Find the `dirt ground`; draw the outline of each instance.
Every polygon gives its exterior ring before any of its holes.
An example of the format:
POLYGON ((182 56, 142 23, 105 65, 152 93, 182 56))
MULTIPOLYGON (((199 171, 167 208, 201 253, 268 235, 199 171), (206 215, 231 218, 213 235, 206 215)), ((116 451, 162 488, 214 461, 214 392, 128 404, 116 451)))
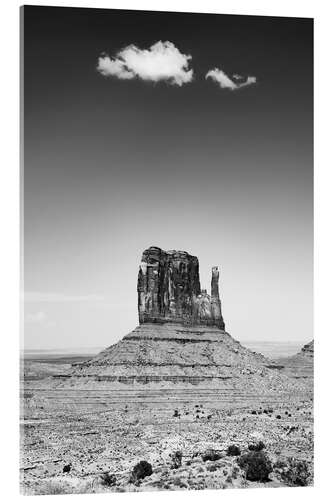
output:
POLYGON ((136 384, 132 385, 99 383, 77 386, 66 381, 61 383, 51 375, 68 372, 66 365, 58 364, 54 371, 49 365, 45 372, 40 365, 36 373, 36 364, 30 366, 30 376, 22 383, 21 458, 21 487, 24 494, 44 494, 119 491, 135 491, 219 488, 278 487, 287 485, 275 471, 274 463, 293 457, 308 464, 308 485, 313 483, 313 414, 312 390, 299 393, 272 392, 264 394, 236 390, 222 385, 206 387, 171 384, 165 386, 136 384), (238 445, 242 454, 248 452, 248 444, 264 442, 264 452, 274 467, 268 481, 263 483, 248 480, 244 471, 238 464, 238 457, 227 456, 228 445, 238 445), (137 482, 130 481, 132 468, 141 460, 147 460, 152 465, 152 474, 137 482), (207 450, 214 450, 220 458, 204 461, 203 456, 207 450), (105 471, 113 476, 111 483, 106 485, 101 476, 105 471), (175 465, 173 458, 175 452, 180 452, 182 462, 175 465), (62 472, 67 464, 70 470, 62 472))

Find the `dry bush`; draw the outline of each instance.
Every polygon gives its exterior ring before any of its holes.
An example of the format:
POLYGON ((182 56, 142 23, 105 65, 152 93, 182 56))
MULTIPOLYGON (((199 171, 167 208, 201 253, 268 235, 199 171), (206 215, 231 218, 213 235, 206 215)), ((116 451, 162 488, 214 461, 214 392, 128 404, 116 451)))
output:
POLYGON ((239 466, 245 471, 246 477, 247 480, 252 481, 265 482, 269 480, 269 474, 273 471, 271 463, 269 459, 265 453, 261 451, 257 452, 255 451, 251 451, 239 457, 238 462, 239 466))
POLYGON ((234 445, 230 445, 227 449, 227 455, 230 456, 239 456, 241 454, 240 449, 238 446, 234 445))
POLYGON ((252 451, 258 451, 256 452, 262 451, 265 447, 265 443, 264 445, 263 441, 260 441, 256 443, 251 443, 248 447, 249 450, 252 451))
POLYGON ((131 479, 130 477, 131 482, 135 483, 143 479, 147 476, 150 476, 152 473, 152 467, 150 463, 146 461, 142 461, 138 462, 134 467, 131 474, 131 479))
POLYGON ((285 461, 280 460, 274 464, 274 471, 281 481, 290 486, 308 486, 311 475, 306 461, 293 458, 290 457, 285 461))
POLYGON ((100 477, 102 486, 111 487, 115 485, 116 483, 116 477, 115 475, 108 472, 104 472, 100 477))

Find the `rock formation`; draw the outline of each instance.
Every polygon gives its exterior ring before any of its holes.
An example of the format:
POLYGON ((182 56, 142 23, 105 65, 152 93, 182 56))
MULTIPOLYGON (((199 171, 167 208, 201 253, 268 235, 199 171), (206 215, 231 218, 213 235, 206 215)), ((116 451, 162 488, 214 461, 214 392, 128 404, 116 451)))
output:
POLYGON ((292 356, 277 358, 276 363, 280 365, 282 372, 286 374, 290 377, 296 379, 309 379, 313 380, 314 366, 314 340, 304 345, 298 353, 292 356))
POLYGON ((314 339, 307 344, 302 347, 301 352, 303 355, 310 359, 314 357, 314 339))
POLYGON ((159 383, 222 384, 225 388, 246 387, 256 391, 263 391, 288 385, 286 378, 263 355, 255 353, 244 347, 226 331, 221 311, 221 303, 219 293, 219 272, 217 267, 212 267, 211 296, 201 289, 198 258, 183 251, 164 251, 156 247, 151 247, 143 252, 139 271, 137 288, 138 300, 139 326, 120 341, 104 350, 91 360, 74 366, 72 375, 87 381, 120 382, 124 384, 143 383, 159 383))
POLYGON ((180 323, 188 325, 214 325, 223 330, 225 326, 222 316, 218 282, 219 272, 217 267, 212 268, 211 297, 206 291, 201 289, 199 277, 199 265, 198 258, 183 251, 164 251, 156 247, 151 247, 143 252, 138 278, 138 308, 140 324, 145 323, 180 323))

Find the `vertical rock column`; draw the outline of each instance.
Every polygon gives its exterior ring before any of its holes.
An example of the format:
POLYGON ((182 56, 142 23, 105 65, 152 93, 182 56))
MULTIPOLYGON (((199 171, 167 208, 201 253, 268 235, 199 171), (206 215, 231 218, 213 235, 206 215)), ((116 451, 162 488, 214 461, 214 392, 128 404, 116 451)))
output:
POLYGON ((211 302, 212 314, 213 324, 220 327, 224 330, 225 329, 225 325, 222 317, 222 313, 221 302, 219 294, 219 271, 218 267, 212 267, 211 290, 211 302))
POLYGON ((143 252, 142 258, 139 270, 137 290, 138 290, 138 303, 139 319, 140 323, 147 322, 164 322, 171 321, 178 322, 191 321, 193 313, 193 297, 200 293, 199 268, 198 258, 190 255, 186 252, 172 250, 166 252, 156 247, 151 247, 143 252))
POLYGON ((148 321, 155 321, 164 316, 164 308, 163 285, 165 270, 165 262, 166 264, 165 254, 162 250, 156 247, 151 247, 144 251, 139 270, 137 287, 138 295, 138 302, 139 322, 142 323, 148 321))

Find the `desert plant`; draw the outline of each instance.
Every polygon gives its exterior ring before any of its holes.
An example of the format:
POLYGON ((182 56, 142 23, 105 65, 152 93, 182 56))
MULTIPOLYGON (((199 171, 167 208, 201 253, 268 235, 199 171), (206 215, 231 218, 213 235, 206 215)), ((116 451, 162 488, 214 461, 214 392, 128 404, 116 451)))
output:
POLYGON ((238 464, 245 472, 247 480, 252 481, 265 482, 269 480, 269 474, 273 471, 272 466, 270 461, 266 454, 262 451, 250 451, 238 458, 238 464))
POLYGON ((152 473, 152 467, 150 463, 146 461, 142 461, 138 462, 134 467, 131 474, 131 482, 135 483, 143 479, 147 476, 150 476, 152 473))
POLYGON ((227 449, 227 455, 230 456, 239 456, 241 454, 240 449, 238 446, 234 445, 230 445, 227 449))
POLYGON ((252 451, 261 451, 265 448, 265 444, 261 441, 260 441, 256 443, 251 443, 248 447, 249 450, 252 451))
POLYGON ((209 449, 201 455, 203 461, 215 461, 220 459, 221 457, 222 459, 222 455, 212 449, 209 449))
POLYGON ((103 486, 111 487, 115 485, 116 483, 116 477, 115 475, 108 472, 104 472, 101 476, 100 475, 101 483, 103 486))
POLYGON ((306 461, 293 458, 289 457, 285 462, 280 460, 274 464, 274 471, 281 480, 281 481, 290 486, 307 486, 309 482, 310 474, 308 467, 308 465, 306 461))
POLYGON ((181 466, 182 462, 182 452, 179 450, 178 450, 171 454, 171 461, 172 463, 171 468, 173 469, 177 469, 181 466))

